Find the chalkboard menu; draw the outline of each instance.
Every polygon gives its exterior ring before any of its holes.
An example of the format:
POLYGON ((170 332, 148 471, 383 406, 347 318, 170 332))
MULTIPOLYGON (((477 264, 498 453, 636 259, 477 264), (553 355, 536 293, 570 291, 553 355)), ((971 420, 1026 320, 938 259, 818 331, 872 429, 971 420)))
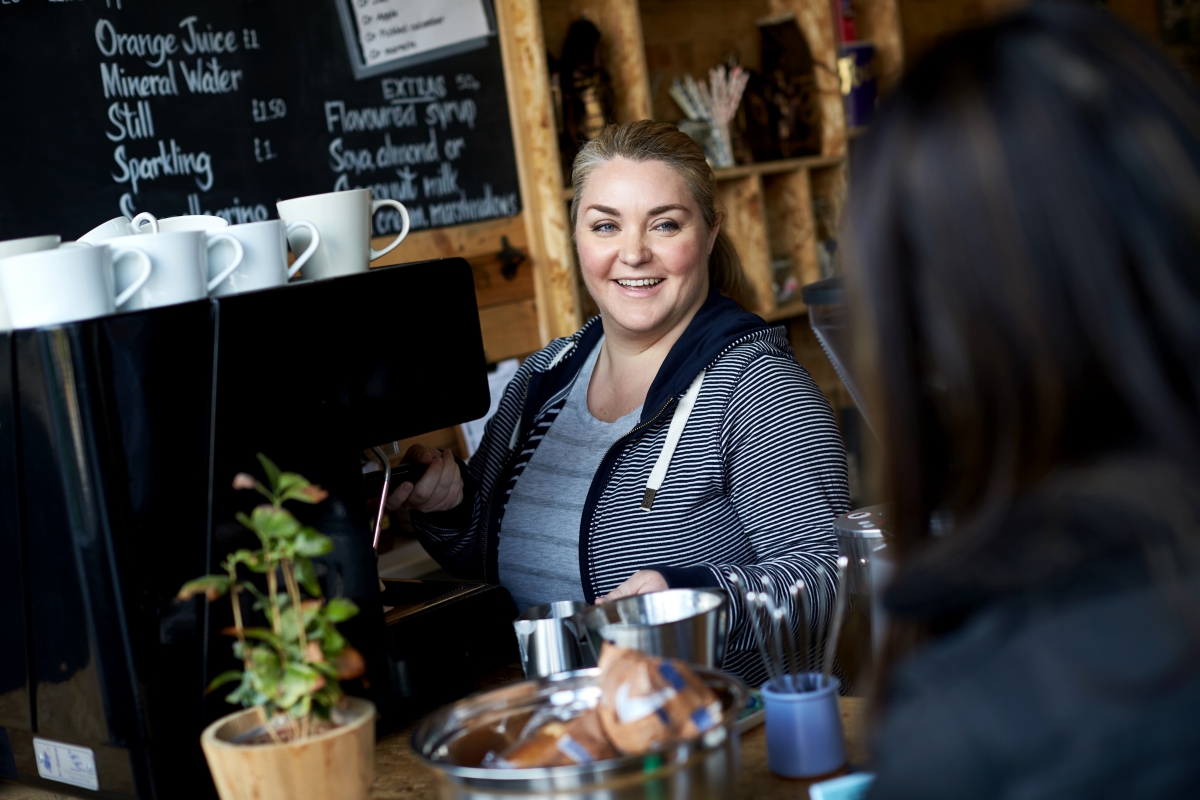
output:
MULTIPOLYGON (((55 232, 72 239, 111 217, 147 211, 161 217, 195 213, 216 214, 235 224, 277 217, 276 200, 348 188, 371 187, 376 197, 400 200, 409 209, 412 229, 439 228, 518 214, 520 199, 501 57, 488 0, 141 0, 0 0, 0 99, 5 112, 0 137, 0 240, 55 232), (457 37, 455 29, 470 3, 482 4, 487 20, 457 37), (437 34, 424 57, 387 59, 437 34)), ((377 236, 400 230, 399 213, 384 209, 375 218, 377 236)))

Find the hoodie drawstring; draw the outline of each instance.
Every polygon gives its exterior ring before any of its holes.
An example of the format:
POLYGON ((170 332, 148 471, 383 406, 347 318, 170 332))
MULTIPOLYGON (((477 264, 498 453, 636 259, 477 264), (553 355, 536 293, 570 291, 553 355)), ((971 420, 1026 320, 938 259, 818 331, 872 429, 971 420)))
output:
POLYGON ((672 418, 665 443, 651 472, 640 508, 644 511, 651 511, 656 493, 663 484, 671 459, 693 409, 705 377, 705 371, 701 371, 683 396, 672 418))

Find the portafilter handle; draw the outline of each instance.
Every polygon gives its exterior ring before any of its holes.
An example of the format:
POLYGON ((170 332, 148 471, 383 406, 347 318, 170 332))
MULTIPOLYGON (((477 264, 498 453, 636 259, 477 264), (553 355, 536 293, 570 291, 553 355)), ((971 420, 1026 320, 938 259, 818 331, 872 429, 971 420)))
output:
POLYGON ((378 556, 378 548, 383 518, 386 506, 386 501, 389 493, 392 469, 389 459, 380 447, 371 447, 372 451, 384 468, 384 483, 374 531, 373 544, 373 550, 378 556))

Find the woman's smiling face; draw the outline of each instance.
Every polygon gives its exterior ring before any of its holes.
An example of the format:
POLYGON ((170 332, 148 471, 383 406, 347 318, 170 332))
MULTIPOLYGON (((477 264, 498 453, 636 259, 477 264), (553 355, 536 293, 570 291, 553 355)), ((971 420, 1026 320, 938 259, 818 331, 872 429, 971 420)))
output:
POLYGON ((620 331, 638 338, 662 336, 695 313, 709 293, 708 260, 720 225, 709 228, 682 177, 664 163, 656 161, 635 162, 620 157, 596 167, 586 181, 580 200, 575 235, 584 282, 603 314, 607 333, 620 331))

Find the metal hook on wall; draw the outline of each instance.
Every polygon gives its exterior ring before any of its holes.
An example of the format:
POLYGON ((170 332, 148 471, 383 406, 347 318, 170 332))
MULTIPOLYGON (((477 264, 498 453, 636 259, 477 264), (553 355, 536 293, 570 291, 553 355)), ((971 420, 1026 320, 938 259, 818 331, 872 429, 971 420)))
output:
POLYGON ((502 265, 501 270, 503 277, 507 280, 511 280, 515 279, 518 267, 522 263, 527 260, 527 255, 519 249, 513 247, 506 236, 501 236, 501 242, 502 248, 497 256, 502 265))

